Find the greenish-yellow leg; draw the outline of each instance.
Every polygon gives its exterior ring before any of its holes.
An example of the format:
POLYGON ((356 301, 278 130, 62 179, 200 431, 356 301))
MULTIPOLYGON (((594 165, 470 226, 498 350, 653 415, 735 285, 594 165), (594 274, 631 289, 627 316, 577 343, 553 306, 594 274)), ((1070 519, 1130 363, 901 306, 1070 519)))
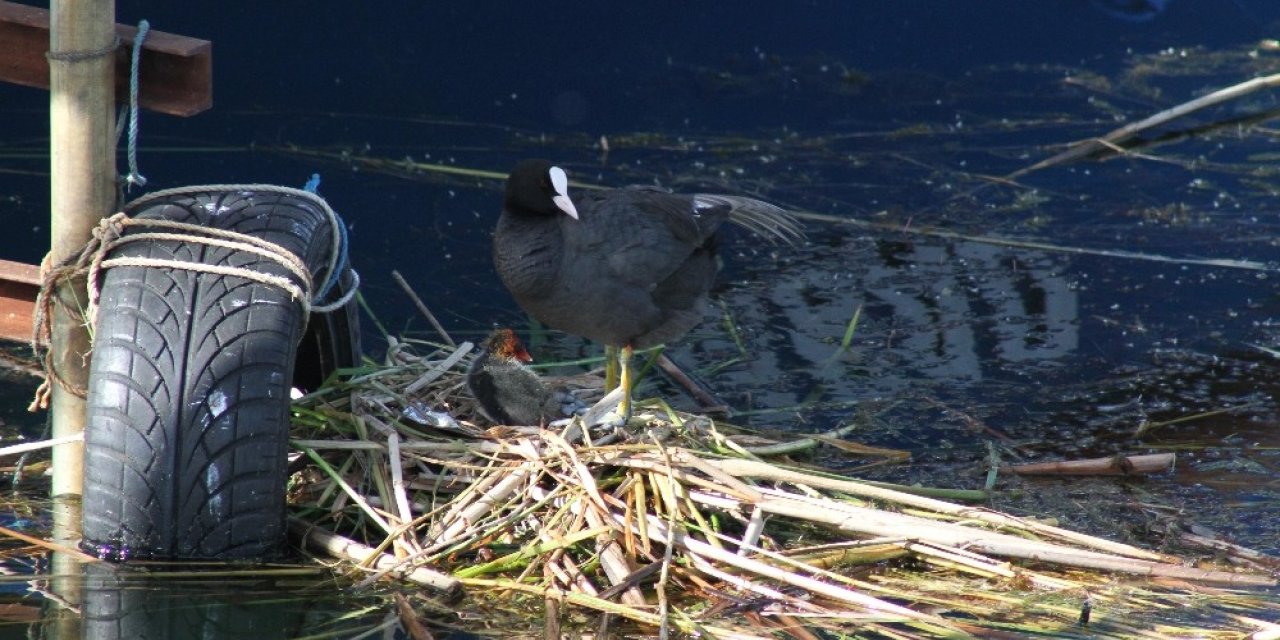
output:
POLYGON ((618 386, 619 370, 618 371, 619 359, 619 351, 616 347, 605 345, 605 373, 604 392, 607 393, 618 386))

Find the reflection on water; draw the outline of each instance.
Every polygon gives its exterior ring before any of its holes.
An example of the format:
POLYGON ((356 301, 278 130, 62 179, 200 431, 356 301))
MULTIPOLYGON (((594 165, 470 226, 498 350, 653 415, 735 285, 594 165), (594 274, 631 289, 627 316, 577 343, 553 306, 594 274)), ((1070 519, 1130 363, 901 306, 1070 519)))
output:
MULTIPOLYGON (((753 390, 752 408, 791 407, 806 398, 819 401, 894 395, 926 382, 954 387, 1002 376, 1012 366, 1039 367, 1076 354, 1080 338, 1079 300, 1063 258, 1030 251, 1018 251, 979 244, 863 237, 842 239, 837 246, 812 248, 802 256, 755 264, 738 274, 723 294, 734 322, 754 341, 747 364, 717 373, 714 387, 753 390), (860 306, 861 314, 852 349, 839 354, 839 343, 853 314, 860 306), (756 381, 774 378, 775 372, 787 379, 760 389, 756 381), (819 397, 812 395, 817 385, 824 388, 819 397)), ((699 333, 708 336, 694 347, 700 361, 730 354, 732 346, 725 336, 708 335, 715 326, 708 322, 699 333)))
POLYGON ((297 594, 269 588, 270 580, 237 580, 201 579, 197 574, 185 580, 148 580, 145 576, 104 563, 84 565, 81 607, 82 638, 100 640, 123 640, 134 638, 150 640, 211 638, 215 639, 250 638, 272 640, 300 637, 311 606, 297 594))
MULTIPOLYGON (((1082 509, 1073 523, 1104 535, 1146 501, 1189 518, 1187 523, 1151 523, 1143 535, 1196 522, 1266 552, 1280 552, 1280 522, 1270 516, 1280 503, 1277 366, 1276 355, 1253 345, 1277 345, 1275 296, 1271 279, 1249 271, 1143 263, 1121 258, 1083 257, 881 233, 845 236, 792 257, 738 251, 731 281, 720 292, 729 315, 741 328, 750 355, 716 371, 711 385, 735 407, 764 413, 738 418, 760 426, 794 424, 812 432, 855 421, 867 410, 879 413, 854 438, 860 442, 910 451, 914 463, 871 471, 872 477, 899 482, 975 487, 983 483, 992 434, 1003 434, 1004 455, 1012 459, 1079 458, 1146 450, 1179 453, 1177 478, 1139 480, 1129 496, 1100 511, 1088 508, 1089 496, 1128 490, 1109 479, 1104 492, 1082 480, 1004 479, 1001 507, 1036 514, 1074 500, 1082 509), (852 314, 861 305, 862 313, 851 350, 842 352, 838 343, 852 314), (1231 508, 1208 507, 1214 497, 1231 508)), ((712 367, 737 355, 732 339, 714 326, 704 326, 690 343, 674 349, 675 359, 712 367)))
MULTIPOLYGON (((347 638, 369 633, 374 637, 394 638, 401 614, 390 594, 377 589, 356 591, 326 568, 310 562, 268 565, 197 563, 134 563, 123 565, 94 561, 75 551, 79 516, 78 500, 47 500, 40 496, 15 496, 16 503, 37 505, 53 518, 3 524, 31 537, 49 539, 68 551, 51 551, 1 535, 0 592, 0 639, 178 640, 182 639, 227 640, 320 637, 347 638)), ((409 602, 427 626, 456 624, 456 615, 409 591, 409 602)), ((470 635, 437 635, 462 640, 470 635)))
MULTIPOLYGON (((0 629, 0 637, 26 638, 116 640, 279 640, 309 637, 398 637, 399 614, 391 598, 378 592, 355 593, 346 585, 334 582, 323 569, 312 567, 191 567, 173 566, 124 567, 106 563, 60 563, 70 572, 32 581, 32 591, 43 599, 10 614, 12 635, 0 629)), ((437 637, 469 638, 466 634, 437 637)), ((448 615, 438 618, 447 623, 452 619, 448 615)))

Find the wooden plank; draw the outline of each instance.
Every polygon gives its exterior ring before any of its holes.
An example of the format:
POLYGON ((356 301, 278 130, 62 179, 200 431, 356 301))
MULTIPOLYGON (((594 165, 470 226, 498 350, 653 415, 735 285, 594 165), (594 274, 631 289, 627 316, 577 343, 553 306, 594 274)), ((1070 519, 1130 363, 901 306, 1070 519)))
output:
MULTIPOLYGON (((212 105, 212 44, 208 41, 150 30, 143 44, 139 73, 140 81, 139 104, 144 108, 172 115, 189 116, 209 109, 212 105)), ((0 80, 43 89, 49 88, 49 65, 45 55, 49 48, 50 16, 46 9, 0 0, 0 80)), ((130 58, 136 27, 116 24, 116 32, 123 44, 115 52, 115 85, 117 101, 127 101, 130 58)))
POLYGON ((38 266, 4 260, 0 260, 0 339, 23 342, 30 342, 36 297, 41 287, 38 266))

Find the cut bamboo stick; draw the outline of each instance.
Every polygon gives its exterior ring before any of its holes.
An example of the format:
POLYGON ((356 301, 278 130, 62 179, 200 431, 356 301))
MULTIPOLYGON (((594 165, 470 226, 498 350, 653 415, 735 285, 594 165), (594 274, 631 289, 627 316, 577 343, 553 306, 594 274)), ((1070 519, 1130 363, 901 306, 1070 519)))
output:
POLYGON ((1176 462, 1176 455, 1172 453, 1120 456, 1082 460, 1073 460, 1004 466, 1002 470, 1024 475, 1097 475, 1118 476, 1143 475, 1169 472, 1173 470, 1176 462))
POLYGON ((1017 528, 1109 552, 1156 561, 1165 560, 1165 556, 1135 547, 1028 520, 1022 519, 981 508, 970 507, 873 486, 866 483, 803 473, 751 460, 726 459, 707 462, 733 475, 797 483, 818 488, 833 490, 862 497, 911 506, 936 512, 982 521, 993 525, 1017 528))
MULTIPOLYGON (((374 552, 373 548, 320 528, 300 519, 291 517, 289 521, 289 530, 298 546, 327 554, 333 557, 350 561, 358 565, 368 566, 375 570, 383 570, 398 566, 402 563, 393 556, 374 552)), ((431 589, 434 595, 450 602, 462 597, 462 583, 455 578, 423 567, 395 571, 402 578, 431 589)))

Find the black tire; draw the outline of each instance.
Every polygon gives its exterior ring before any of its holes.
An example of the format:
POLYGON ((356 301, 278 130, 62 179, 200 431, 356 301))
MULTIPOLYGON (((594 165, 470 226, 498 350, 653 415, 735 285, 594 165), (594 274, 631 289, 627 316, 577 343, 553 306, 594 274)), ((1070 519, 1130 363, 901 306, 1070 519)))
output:
MULTIPOLYGON (((290 392, 298 346, 306 322, 300 304, 281 288, 238 277, 176 269, 119 266, 103 275, 89 384, 82 530, 85 548, 106 558, 230 559, 272 557, 282 550, 285 533, 285 501, 290 392)), ((236 191, 173 196, 147 202, 128 214, 136 218, 164 219, 239 232, 276 243, 297 255, 316 278, 324 278, 331 250, 331 227, 322 209, 311 200, 290 194, 236 191)), ((282 265, 255 254, 192 242, 167 240, 126 243, 111 253, 112 258, 149 257, 247 268, 293 279, 282 265)), ((355 362, 358 346, 340 337, 353 334, 354 315, 339 311, 318 322, 315 348, 329 351, 309 366, 355 362)), ((328 372, 312 371, 321 380, 328 372)))
MULTIPOLYGON (((358 304, 352 301, 342 308, 329 313, 317 313, 312 315, 306 331, 298 347, 293 380, 293 386, 307 392, 316 390, 335 371, 354 367, 360 364, 361 348, 358 304)), ((358 284, 350 270, 344 272, 333 290, 327 297, 333 300, 342 298, 358 284)))

